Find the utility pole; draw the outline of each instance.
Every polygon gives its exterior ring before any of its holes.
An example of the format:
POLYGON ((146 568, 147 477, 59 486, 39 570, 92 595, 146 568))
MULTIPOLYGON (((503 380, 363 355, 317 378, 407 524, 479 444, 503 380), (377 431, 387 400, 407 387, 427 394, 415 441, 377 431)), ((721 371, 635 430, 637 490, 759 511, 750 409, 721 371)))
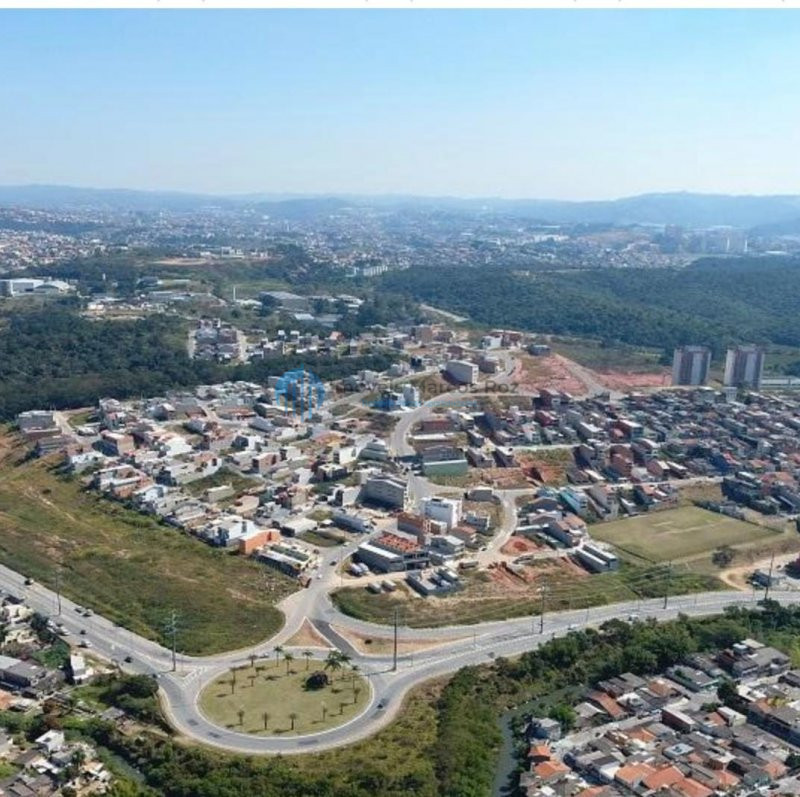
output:
POLYGON ((669 592, 670 586, 670 582, 672 574, 672 562, 669 562, 667 566, 667 570, 665 582, 665 588, 664 601, 663 608, 666 609, 668 605, 669 592))
POLYGON ((541 593, 540 621, 540 626, 539 633, 542 634, 544 633, 544 619, 546 608, 547 585, 543 584, 540 591, 541 593))
POLYGON ((57 605, 57 614, 60 616, 62 612, 61 591, 61 578, 62 574, 60 566, 56 568, 55 577, 55 586, 57 605))
POLYGON ((772 583, 773 570, 774 566, 774 551, 771 556, 769 572, 766 586, 764 599, 766 602, 769 598, 769 594, 772 583))
POLYGON ((171 637, 172 665, 172 671, 175 672, 177 668, 176 653, 176 646, 178 626, 178 619, 177 612, 173 609, 170 614, 170 617, 166 624, 165 630, 171 637))
POLYGON ((398 638, 398 609, 396 606, 394 610, 393 637, 393 661, 392 670, 393 672, 397 671, 398 638))

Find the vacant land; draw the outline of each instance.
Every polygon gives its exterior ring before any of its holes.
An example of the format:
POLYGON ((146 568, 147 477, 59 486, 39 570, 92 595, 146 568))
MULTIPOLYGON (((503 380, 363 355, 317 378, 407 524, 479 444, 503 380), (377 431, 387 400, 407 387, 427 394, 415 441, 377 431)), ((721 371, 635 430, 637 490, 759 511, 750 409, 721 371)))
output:
POLYGON ((592 535, 598 539, 612 543, 622 552, 647 562, 661 562, 693 559, 708 554, 723 546, 733 547, 751 544, 767 544, 779 535, 762 527, 695 507, 688 506, 592 526, 592 535))
POLYGON ((677 566, 670 571, 666 565, 642 566, 626 562, 619 572, 597 575, 591 575, 568 559, 539 560, 511 570, 503 566, 465 576, 463 590, 448 596, 421 598, 403 586, 393 593, 373 594, 362 587, 344 588, 331 594, 335 605, 345 613, 360 619, 387 624, 392 623, 396 609, 401 625, 412 627, 438 627, 539 615, 543 608, 547 611, 587 608, 604 604, 663 596, 667 592, 677 594, 718 589, 722 583, 711 575, 694 572, 687 567, 677 566))
POLYGON ((570 449, 559 448, 557 449, 518 450, 516 454, 517 461, 527 470, 533 468, 540 477, 543 483, 549 485, 567 485, 567 470, 574 462, 573 455, 570 449))
POLYGON ((80 481, 60 475, 54 461, 25 459, 25 450, 14 437, 0 433, 0 562, 49 586, 55 585, 56 569, 60 566, 63 593, 141 635, 165 642, 164 623, 173 609, 179 617, 178 645, 183 651, 197 655, 250 645, 278 631, 283 619, 274 605, 296 588, 295 582, 255 563, 209 547, 151 519, 85 490, 80 481))
POLYGON ((200 709, 212 721, 221 726, 256 735, 299 735, 319 732, 343 724, 361 712, 368 703, 371 688, 363 677, 348 669, 333 673, 326 673, 330 683, 318 689, 310 689, 305 685, 309 676, 323 669, 323 662, 319 660, 294 661, 271 659, 254 662, 254 667, 245 666, 226 673, 207 686, 200 697, 200 709))
POLYGON ((225 485, 230 485, 236 498, 251 489, 263 484, 261 480, 244 476, 224 467, 215 473, 189 483, 185 486, 185 490, 191 494, 201 496, 206 490, 225 485))
POLYGON ((553 350, 585 366, 597 371, 627 371, 632 373, 655 372, 661 371, 664 367, 660 361, 663 353, 659 350, 642 347, 627 346, 622 344, 606 345, 600 342, 587 339, 554 339, 550 344, 553 350))

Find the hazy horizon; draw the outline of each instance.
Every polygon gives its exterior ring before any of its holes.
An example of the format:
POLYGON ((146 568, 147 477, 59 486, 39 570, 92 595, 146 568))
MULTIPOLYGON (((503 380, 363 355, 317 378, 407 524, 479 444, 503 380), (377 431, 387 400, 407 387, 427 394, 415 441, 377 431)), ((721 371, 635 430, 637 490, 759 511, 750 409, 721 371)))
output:
POLYGON ((0 184, 68 186, 222 195, 389 196, 605 201, 640 195, 678 192, 751 196, 793 195, 800 192, 800 168, 795 153, 800 110, 785 98, 796 96, 800 79, 800 16, 789 11, 689 10, 529 11, 121 11, 1 10, 0 15, 0 100, 5 122, 0 128, 0 184))

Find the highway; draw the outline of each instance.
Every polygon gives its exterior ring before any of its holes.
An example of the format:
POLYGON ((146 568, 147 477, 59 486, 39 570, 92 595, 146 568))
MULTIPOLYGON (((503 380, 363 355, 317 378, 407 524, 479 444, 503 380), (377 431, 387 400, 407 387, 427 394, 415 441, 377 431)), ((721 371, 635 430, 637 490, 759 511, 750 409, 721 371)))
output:
MULTIPOLYGON (((337 578, 328 561, 338 561, 339 551, 326 557, 327 577, 314 581, 311 587, 293 594, 280 605, 287 619, 280 633, 252 648, 204 657, 177 656, 177 671, 172 672, 172 652, 156 643, 117 626, 96 614, 85 618, 72 601, 62 597, 59 616, 57 594, 37 583, 27 587, 22 576, 0 565, 0 588, 25 600, 34 609, 63 624, 66 639, 74 644, 87 639, 90 651, 118 664, 124 671, 156 675, 161 688, 162 705, 173 727, 186 737, 235 752, 262 754, 288 754, 333 748, 365 738, 389 723, 396 715, 408 690, 425 680, 453 672, 466 665, 484 664, 499 656, 513 656, 536 648, 542 643, 575 630, 598 625, 612 618, 673 619, 680 613, 696 616, 718 613, 731 605, 752 605, 755 595, 737 591, 713 592, 670 598, 665 609, 663 599, 633 601, 581 610, 537 616, 470 625, 428 629, 399 629, 400 639, 428 639, 441 644, 398 657, 397 671, 393 671, 391 656, 363 655, 331 627, 382 637, 392 632, 387 627, 356 620, 338 612, 327 597, 337 578), (371 693, 362 713, 345 725, 311 736, 257 737, 216 726, 204 717, 197 703, 204 687, 235 664, 247 664, 251 653, 261 657, 270 655, 275 647, 291 638, 307 617, 336 646, 345 650, 371 684, 371 693)), ((800 592, 774 591, 773 598, 784 603, 800 602, 800 592)), ((322 659, 326 650, 317 651, 322 659)))

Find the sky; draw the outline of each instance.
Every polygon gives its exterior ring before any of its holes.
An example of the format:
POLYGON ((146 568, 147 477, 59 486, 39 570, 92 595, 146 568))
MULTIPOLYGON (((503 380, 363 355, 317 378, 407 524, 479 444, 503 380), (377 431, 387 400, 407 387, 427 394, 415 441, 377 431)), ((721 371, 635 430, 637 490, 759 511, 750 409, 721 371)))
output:
POLYGON ((368 10, 207 10, 186 11, 0 10, 0 184, 37 183, 221 193, 399 194, 576 199, 599 199, 662 191, 769 194, 800 192, 800 11, 368 10))

